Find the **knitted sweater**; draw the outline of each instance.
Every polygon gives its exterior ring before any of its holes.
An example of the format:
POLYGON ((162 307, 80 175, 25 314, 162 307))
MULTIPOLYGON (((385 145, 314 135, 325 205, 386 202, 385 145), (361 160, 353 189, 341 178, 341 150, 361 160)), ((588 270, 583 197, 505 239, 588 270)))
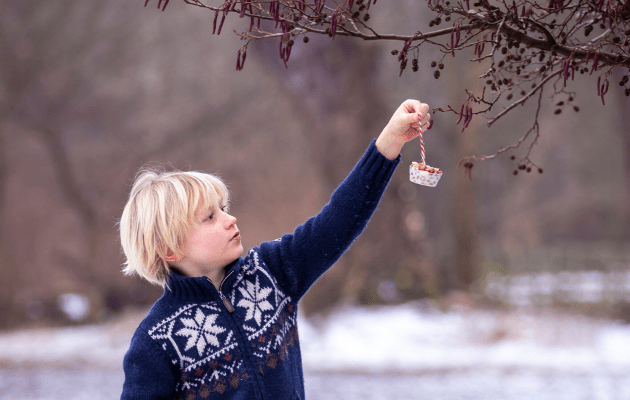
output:
POLYGON ((206 277, 185 277, 176 273, 171 274, 165 291, 136 330, 123 363, 125 378, 121 399, 247 399, 292 400, 305 398, 302 366, 297 327, 297 303, 319 276, 332 266, 364 229, 377 206, 400 158, 390 161, 377 152, 374 141, 346 179, 333 193, 330 201, 317 216, 310 218, 293 233, 251 249, 246 254, 226 267, 226 273, 218 291, 206 277))

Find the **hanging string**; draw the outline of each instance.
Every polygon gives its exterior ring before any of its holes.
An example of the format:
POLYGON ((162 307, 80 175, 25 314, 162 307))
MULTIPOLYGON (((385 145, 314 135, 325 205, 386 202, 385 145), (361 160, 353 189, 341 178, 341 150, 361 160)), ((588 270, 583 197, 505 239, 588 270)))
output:
POLYGON ((425 164, 426 166, 425 157, 425 151, 422 133, 422 131, 421 129, 417 129, 419 130, 419 136, 421 152, 421 158, 422 164, 425 164))

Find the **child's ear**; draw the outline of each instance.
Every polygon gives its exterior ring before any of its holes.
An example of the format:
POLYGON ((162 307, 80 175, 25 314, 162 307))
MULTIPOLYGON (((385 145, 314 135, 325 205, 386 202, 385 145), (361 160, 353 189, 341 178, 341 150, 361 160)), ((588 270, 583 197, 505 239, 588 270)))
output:
POLYGON ((168 262, 176 262, 180 260, 184 257, 176 257, 174 253, 170 250, 168 250, 165 259, 168 262))

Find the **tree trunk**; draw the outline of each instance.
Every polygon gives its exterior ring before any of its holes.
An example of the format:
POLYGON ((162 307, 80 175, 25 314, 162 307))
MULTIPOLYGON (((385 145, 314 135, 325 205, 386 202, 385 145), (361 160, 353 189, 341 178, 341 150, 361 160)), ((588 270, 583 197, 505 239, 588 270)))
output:
POLYGON ((623 128, 620 132, 623 140, 624 154, 624 180, 625 184, 623 188, 625 201, 623 202, 624 206, 623 213, 624 211, 624 219, 627 221, 625 225, 626 228, 625 233, 625 237, 626 243, 630 238, 630 102, 626 96, 624 95, 622 90, 616 90, 619 101, 619 109, 620 115, 626 116, 623 119, 624 123, 623 128))
MULTIPOLYGON (((454 268, 449 279, 449 286, 458 290, 468 290, 470 286, 479 276, 479 238, 477 222, 477 207, 475 189, 474 168, 471 180, 464 172, 464 168, 460 166, 457 170, 452 209, 452 230, 454 238, 454 268)), ((466 64, 453 69, 449 78, 450 102, 456 110, 458 105, 465 99, 464 87, 476 94, 480 91, 477 77, 479 73, 466 64)), ((472 121, 468 128, 461 132, 460 124, 455 127, 457 159, 476 153, 476 138, 484 122, 477 118, 472 121)), ((471 102, 474 112, 477 105, 471 102)))
POLYGON ((0 308, 2 311, 0 314, 0 329, 6 328, 12 325, 14 313, 14 304, 15 292, 19 285, 17 281, 19 278, 18 269, 13 261, 10 251, 2 239, 8 233, 4 226, 4 217, 6 214, 6 195, 8 176, 8 165, 6 153, 7 145, 6 134, 1 122, 0 125, 0 232, 3 232, 0 236, 0 270, 3 270, 3 279, 0 279, 0 308))

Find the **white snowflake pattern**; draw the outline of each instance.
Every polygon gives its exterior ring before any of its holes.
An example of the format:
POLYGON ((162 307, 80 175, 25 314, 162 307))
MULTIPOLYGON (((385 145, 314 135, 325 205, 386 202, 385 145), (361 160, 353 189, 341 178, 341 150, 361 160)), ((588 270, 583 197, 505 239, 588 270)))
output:
POLYGON ((259 327, 262 320, 262 312, 265 311, 272 310, 273 306, 266 299, 272 291, 270 287, 264 288, 260 288, 258 276, 257 275, 255 284, 248 281, 245 282, 246 289, 240 286, 239 289, 244 298, 238 302, 237 306, 242 307, 247 309, 245 321, 251 320, 253 317, 259 327))
POLYGON ((221 346, 216 335, 217 335, 227 330, 214 324, 218 315, 218 314, 205 315, 200 309, 197 309, 194 319, 190 318, 181 318, 180 320, 185 327, 177 331, 175 335, 189 337, 184 350, 187 351, 196 346, 199 356, 202 356, 205 349, 208 344, 218 347, 221 346))

